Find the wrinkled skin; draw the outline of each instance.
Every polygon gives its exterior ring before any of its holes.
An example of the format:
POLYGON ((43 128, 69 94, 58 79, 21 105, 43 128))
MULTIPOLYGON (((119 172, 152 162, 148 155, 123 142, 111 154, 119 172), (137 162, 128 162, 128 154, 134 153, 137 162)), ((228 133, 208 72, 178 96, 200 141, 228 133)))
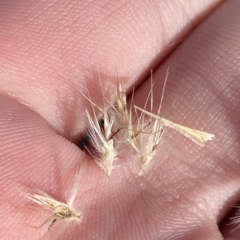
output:
POLYGON ((124 0, 116 1, 99 0, 95 1, 34 1, 24 0, 20 1, 2 0, 0 4, 0 152, 1 221, 0 232, 1 239, 39 239, 56 238, 56 232, 63 223, 55 224, 50 231, 32 228, 41 224, 51 215, 26 199, 22 193, 32 189, 41 189, 61 201, 66 201, 75 177, 75 171, 81 161, 87 162, 80 166, 83 170, 75 204, 84 216, 83 222, 65 231, 61 239, 136 239, 140 240, 153 239, 190 239, 201 240, 240 239, 240 230, 230 231, 237 226, 227 225, 233 213, 228 214, 240 197, 239 121, 240 117, 239 103, 240 85, 240 30, 240 2, 236 0, 223 1, 217 0, 143 1, 139 0, 131 1, 124 0), (124 149, 122 157, 118 160, 120 166, 114 170, 109 178, 94 162, 91 156, 85 154, 75 145, 83 136, 88 125, 85 110, 92 107, 80 93, 89 91, 96 101, 100 101, 102 97, 98 79, 99 72, 105 94, 109 99, 114 100, 116 91, 117 75, 125 87, 141 86, 135 92, 135 104, 142 106, 148 94, 150 83, 150 70, 154 68, 154 110, 158 108, 164 78, 169 67, 169 76, 161 113, 171 120, 187 126, 216 134, 215 140, 207 143, 203 149, 172 130, 167 130, 155 157, 148 169, 140 178, 137 174, 140 160, 131 155, 130 149, 124 149))

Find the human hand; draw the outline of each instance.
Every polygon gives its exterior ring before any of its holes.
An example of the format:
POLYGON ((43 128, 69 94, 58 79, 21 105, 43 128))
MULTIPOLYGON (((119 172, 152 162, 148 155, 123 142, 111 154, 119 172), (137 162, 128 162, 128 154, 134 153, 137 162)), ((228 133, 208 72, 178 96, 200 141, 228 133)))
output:
MULTIPOLYGON (((222 3, 216 0, 190 1, 112 1, 41 1, 24 1, 1 1, 0 62, 0 86, 1 92, 0 115, 1 163, 0 168, 1 202, 2 208, 0 232, 2 239, 38 239, 42 230, 31 228, 44 222, 49 215, 39 212, 37 208, 19 193, 18 188, 34 188, 43 190, 60 200, 65 201, 71 187, 78 162, 84 157, 87 161, 75 203, 85 218, 78 228, 68 232, 65 239, 185 239, 238 239, 240 234, 238 230, 230 232, 235 226, 226 225, 225 217, 239 198, 240 179, 238 150, 239 146, 239 63, 239 2, 235 0, 222 3), (95 99, 101 99, 102 93, 95 73, 100 72, 105 95, 112 100, 116 95, 117 74, 123 85, 132 87, 138 83, 143 83, 135 94, 135 103, 140 106, 145 102, 150 86, 149 74, 151 69, 156 69, 154 76, 154 109, 158 108, 164 77, 169 66, 170 73, 163 103, 162 116, 168 115, 175 99, 174 110, 170 119, 187 126, 216 134, 215 140, 201 148, 173 131, 167 130, 164 140, 158 148, 157 153, 146 172, 141 177, 136 174, 139 164, 135 158, 122 159, 121 167, 114 170, 110 178, 85 154, 75 145, 83 136, 88 123, 84 110, 92 107, 80 93, 87 89, 95 99)), ((43 237, 48 238, 48 231, 43 237)))

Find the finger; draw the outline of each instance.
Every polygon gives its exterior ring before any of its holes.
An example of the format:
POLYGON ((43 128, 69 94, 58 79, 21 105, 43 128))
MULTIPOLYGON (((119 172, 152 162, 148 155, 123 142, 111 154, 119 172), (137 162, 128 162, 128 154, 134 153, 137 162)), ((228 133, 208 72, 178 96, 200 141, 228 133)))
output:
MULTIPOLYGON (((38 115, 13 99, 6 96, 0 96, 0 137, 1 141, 0 148, 1 158, 0 173, 0 181, 1 195, 0 199, 2 210, 0 233, 2 239, 38 239, 41 234, 41 230, 38 231, 31 226, 39 226, 49 217, 49 213, 38 207, 28 200, 24 194, 30 193, 29 191, 41 190, 46 192, 60 201, 66 202, 69 196, 71 187, 73 183, 77 166, 79 166, 79 162, 83 161, 83 156, 80 150, 73 144, 55 133, 47 122, 38 115)), ((91 188, 91 180, 87 184, 83 184, 80 189, 91 188)), ((92 168, 93 171, 95 164, 92 168)))
MULTIPOLYGON (((216 136, 213 142, 207 144, 205 148, 200 148, 190 141, 172 130, 167 130, 165 137, 149 170, 150 174, 146 173, 145 178, 155 186, 161 196, 166 196, 165 200, 154 203, 156 208, 161 206, 161 213, 159 217, 154 218, 152 224, 159 222, 159 239, 222 239, 217 226, 239 197, 240 176, 239 171, 239 124, 240 114, 238 110, 240 89, 238 68, 239 62, 239 33, 238 28, 240 19, 238 13, 240 5, 238 1, 230 1, 223 4, 192 33, 189 37, 168 59, 153 76, 155 92, 154 111, 156 112, 159 104, 164 78, 169 67, 169 76, 161 115, 166 116, 171 120, 189 127, 214 133, 216 136), (169 115, 169 111, 176 97, 173 113, 169 115), (204 237, 206 232, 211 232, 212 236, 204 237), (174 209, 172 213, 170 209, 174 209)), ((135 100, 136 104, 143 105, 150 87, 150 80, 137 91, 135 100)), ((229 227, 221 225, 221 229, 224 237, 230 237, 229 227)))
POLYGON ((83 115, 83 106, 87 104, 83 99, 81 92, 87 89, 97 100, 102 98, 96 79, 98 79, 97 72, 99 71, 104 83, 104 90, 107 96, 112 96, 116 89, 117 73, 121 81, 129 85, 137 78, 147 72, 166 56, 167 52, 171 50, 170 46, 178 44, 189 31, 221 1, 217 0, 205 0, 200 3, 193 1, 179 1, 169 4, 164 1, 154 2, 130 1, 101 1, 97 2, 75 1, 57 1, 49 3, 24 0, 20 2, 1 1, 1 15, 0 20, 2 24, 0 42, 1 90, 31 108, 45 118, 54 128, 57 132, 70 139, 75 140, 84 129, 86 124, 86 119, 83 115))

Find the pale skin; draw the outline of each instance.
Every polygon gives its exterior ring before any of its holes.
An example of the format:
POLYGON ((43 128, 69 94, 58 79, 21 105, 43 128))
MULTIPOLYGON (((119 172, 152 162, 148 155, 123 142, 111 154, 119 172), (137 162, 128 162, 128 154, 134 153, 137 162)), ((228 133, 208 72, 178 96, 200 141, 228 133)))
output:
POLYGON ((102 93, 97 80, 97 74, 99 70, 106 96, 113 99, 117 83, 117 74, 123 85, 132 87, 137 85, 136 79, 143 84, 135 92, 135 104, 142 107, 150 87, 150 69, 156 69, 153 78, 155 82, 154 109, 157 111, 164 78, 169 67, 169 77, 161 113, 173 121, 200 130, 215 134, 215 139, 202 148, 172 130, 167 131, 165 137, 147 171, 139 178, 137 159, 125 153, 125 159, 120 159, 120 167, 112 171, 109 179, 88 154, 84 156, 88 163, 74 203, 86 219, 71 232, 73 239, 123 239, 190 239, 201 240, 240 239, 240 229, 230 233, 234 226, 226 225, 233 213, 228 214, 240 198, 239 123, 240 65, 240 18, 239 14, 240 4, 238 0, 222 1, 218 0, 142 1, 71 1, 10 1, 0 1, 0 160, 1 216, 0 233, 1 239, 39 239, 39 231, 31 226, 41 225, 51 215, 43 213, 19 193, 18 189, 35 188, 45 191, 59 201, 66 201, 75 176, 75 168, 83 156, 81 150, 72 143, 77 143, 82 137, 88 125, 85 109, 91 110, 90 104, 79 92, 87 90, 97 100, 101 99, 102 93))

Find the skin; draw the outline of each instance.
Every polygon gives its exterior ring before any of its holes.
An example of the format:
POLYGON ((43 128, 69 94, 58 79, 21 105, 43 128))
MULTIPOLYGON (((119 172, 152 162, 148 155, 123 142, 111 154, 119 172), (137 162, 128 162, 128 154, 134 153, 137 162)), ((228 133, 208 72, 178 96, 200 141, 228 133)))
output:
POLYGON ((82 223, 72 227, 62 235, 62 239, 100 239, 185 239, 210 239, 215 240, 226 239, 230 240, 239 239, 240 231, 229 232, 237 226, 227 225, 234 212, 230 212, 233 204, 237 204, 240 194, 239 122, 240 118, 239 104, 240 84, 239 66, 240 62, 240 18, 239 14, 240 4, 238 0, 222 1, 218 0, 142 1, 107 1, 103 0, 93 1, 32 1, 26 0, 16 1, 2 0, 0 4, 0 157, 1 218, 0 233, 2 239, 51 239, 65 223, 61 222, 49 231, 30 227, 39 225, 52 215, 28 200, 23 193, 35 189, 43 190, 59 201, 66 202, 75 178, 76 169, 80 168, 81 179, 78 193, 74 202, 76 207, 84 216, 82 223), (216 134, 215 140, 207 143, 203 149, 172 130, 167 130, 154 159, 148 169, 140 178, 137 174, 139 165, 138 159, 126 148, 119 160, 120 167, 114 170, 110 178, 95 164, 91 156, 84 154, 74 143, 80 142, 88 125, 85 110, 91 110, 90 104, 80 93, 88 91, 97 103, 102 100, 102 94, 98 79, 99 72, 106 97, 114 101, 117 78, 131 91, 133 86, 140 86, 135 93, 135 104, 142 107, 149 91, 150 81, 149 74, 151 69, 155 69, 153 77, 154 83, 154 110, 157 111, 164 78, 169 67, 169 75, 161 113, 179 124, 216 134))

